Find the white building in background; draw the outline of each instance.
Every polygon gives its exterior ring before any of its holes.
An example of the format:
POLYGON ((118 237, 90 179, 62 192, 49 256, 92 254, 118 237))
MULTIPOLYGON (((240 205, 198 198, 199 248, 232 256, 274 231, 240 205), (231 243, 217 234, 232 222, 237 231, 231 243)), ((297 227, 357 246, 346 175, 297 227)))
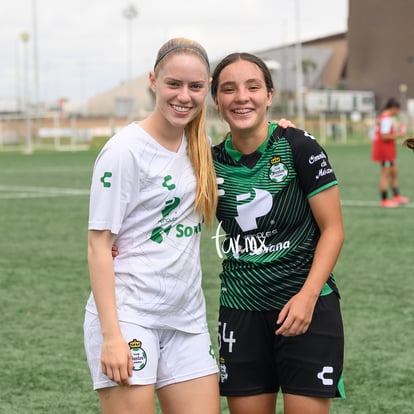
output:
POLYGON ((139 77, 133 79, 129 82, 125 82, 93 97, 89 99, 86 103, 85 111, 88 116, 101 116, 130 117, 137 119, 141 119, 147 116, 153 108, 154 104, 154 96, 149 85, 148 73, 139 77))
POLYGON ((373 114, 375 111, 375 94, 371 91, 334 90, 314 90, 308 92, 305 97, 305 105, 308 114, 318 114, 322 112, 334 112, 349 113, 358 112, 366 114, 373 114))
MULTIPOLYGON (((335 89, 342 80, 346 63, 347 52, 346 43, 346 33, 341 33, 303 43, 302 52, 304 62, 307 68, 304 74, 304 90, 323 88, 335 89)), ((149 87, 148 73, 119 85, 88 100, 85 107, 86 116, 129 116, 135 119, 144 118, 153 108, 153 94, 149 87)), ((273 77, 278 97, 274 101, 274 105, 282 106, 284 115, 292 116, 294 113, 293 109, 289 109, 294 101, 296 86, 295 44, 252 52, 268 62, 273 77), (291 105, 286 105, 288 100, 291 105)), ((207 104, 212 105, 210 97, 207 104)), ((212 62, 213 68, 217 62, 212 62)))
POLYGON ((21 112, 21 104, 19 100, 17 99, 9 99, 3 98, 1 99, 0 100, 0 114, 16 114, 21 112))

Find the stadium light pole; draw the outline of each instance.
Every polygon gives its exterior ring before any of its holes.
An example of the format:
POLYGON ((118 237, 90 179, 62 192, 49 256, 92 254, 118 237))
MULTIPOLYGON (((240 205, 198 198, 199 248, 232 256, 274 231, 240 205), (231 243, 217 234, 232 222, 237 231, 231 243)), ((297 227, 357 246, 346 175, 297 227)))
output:
POLYGON ((32 0, 33 30, 33 59, 34 81, 34 100, 36 112, 37 114, 39 102, 39 82, 38 59, 38 46, 37 23, 37 4, 36 0, 32 0))
POLYGON ((20 37, 16 39, 15 64, 15 78, 16 86, 15 84, 16 89, 15 92, 16 96, 17 110, 20 112, 22 109, 22 102, 21 81, 21 62, 19 54, 20 52, 20 45, 21 39, 20 37))
MULTIPOLYGON (((131 86, 132 76, 132 20, 138 16, 138 12, 136 8, 132 3, 127 8, 123 10, 123 15, 127 22, 127 88, 128 92, 129 104, 131 104, 133 99, 132 94, 132 84, 131 86)), ((129 116, 131 116, 132 108, 132 104, 129 110, 129 116)))
POLYGON ((302 129, 304 128, 303 98, 303 84, 302 61, 302 46, 300 36, 300 7, 299 0, 295 0, 295 13, 296 35, 296 45, 295 49, 296 65, 296 99, 297 109, 298 123, 298 127, 302 129))
POLYGON ((26 31, 21 34, 21 39, 23 43, 24 48, 23 53, 23 105, 25 116, 25 146, 24 153, 31 154, 33 151, 31 132, 30 106, 29 100, 28 85, 28 49, 29 35, 26 31))
POLYGON ((39 89, 39 82, 38 59, 38 45, 37 22, 37 0, 32 0, 32 22, 33 54, 33 97, 34 99, 33 112, 32 116, 34 120, 35 125, 34 129, 35 133, 35 136, 38 136, 39 126, 39 89))

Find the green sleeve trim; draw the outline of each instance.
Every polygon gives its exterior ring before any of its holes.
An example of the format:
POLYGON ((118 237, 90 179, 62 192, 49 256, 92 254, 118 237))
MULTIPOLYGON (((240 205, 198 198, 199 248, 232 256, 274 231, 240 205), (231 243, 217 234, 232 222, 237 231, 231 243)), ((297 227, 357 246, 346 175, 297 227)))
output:
POLYGON ((336 180, 335 180, 331 182, 321 187, 320 187, 307 195, 307 197, 308 199, 321 192, 333 186, 338 185, 338 181, 336 180))

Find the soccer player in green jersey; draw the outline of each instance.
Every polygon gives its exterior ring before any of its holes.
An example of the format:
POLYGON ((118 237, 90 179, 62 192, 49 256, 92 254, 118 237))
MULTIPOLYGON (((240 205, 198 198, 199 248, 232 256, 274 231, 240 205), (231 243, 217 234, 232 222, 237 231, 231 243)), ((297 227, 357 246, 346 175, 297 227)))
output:
POLYGON ((267 111, 271 104, 274 90, 271 74, 262 60, 252 54, 234 53, 224 58, 214 70, 211 91, 216 108, 230 127, 230 132, 222 143, 212 149, 218 184, 218 201, 217 216, 219 224, 216 239, 219 255, 225 256, 221 274, 220 314, 219 318, 220 380, 221 394, 227 397, 231 414, 274 414, 278 390, 283 393, 285 414, 328 414, 332 397, 345 397, 343 383, 343 358, 344 338, 338 291, 332 273, 344 241, 344 232, 337 181, 327 155, 311 134, 295 128, 283 128, 267 120, 267 111))

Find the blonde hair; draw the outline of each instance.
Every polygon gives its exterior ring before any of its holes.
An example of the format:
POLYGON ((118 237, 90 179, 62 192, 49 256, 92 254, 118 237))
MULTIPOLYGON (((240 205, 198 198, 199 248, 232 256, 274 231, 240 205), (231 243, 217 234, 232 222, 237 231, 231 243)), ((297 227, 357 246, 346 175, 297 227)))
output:
MULTIPOLYGON (((206 132, 206 119, 207 107, 205 102, 202 110, 185 128, 188 144, 188 154, 190 159, 196 176, 197 182, 195 201, 195 207, 203 216, 207 226, 209 228, 215 216, 217 204, 217 181, 213 162, 210 142, 206 132)), ((176 38, 168 40, 160 49, 154 67, 154 72, 157 72, 160 66, 164 64, 164 58, 170 55, 181 54, 192 54, 201 57, 205 63, 209 74, 210 70, 209 61, 205 49, 198 43, 192 40, 184 38, 176 38)))

